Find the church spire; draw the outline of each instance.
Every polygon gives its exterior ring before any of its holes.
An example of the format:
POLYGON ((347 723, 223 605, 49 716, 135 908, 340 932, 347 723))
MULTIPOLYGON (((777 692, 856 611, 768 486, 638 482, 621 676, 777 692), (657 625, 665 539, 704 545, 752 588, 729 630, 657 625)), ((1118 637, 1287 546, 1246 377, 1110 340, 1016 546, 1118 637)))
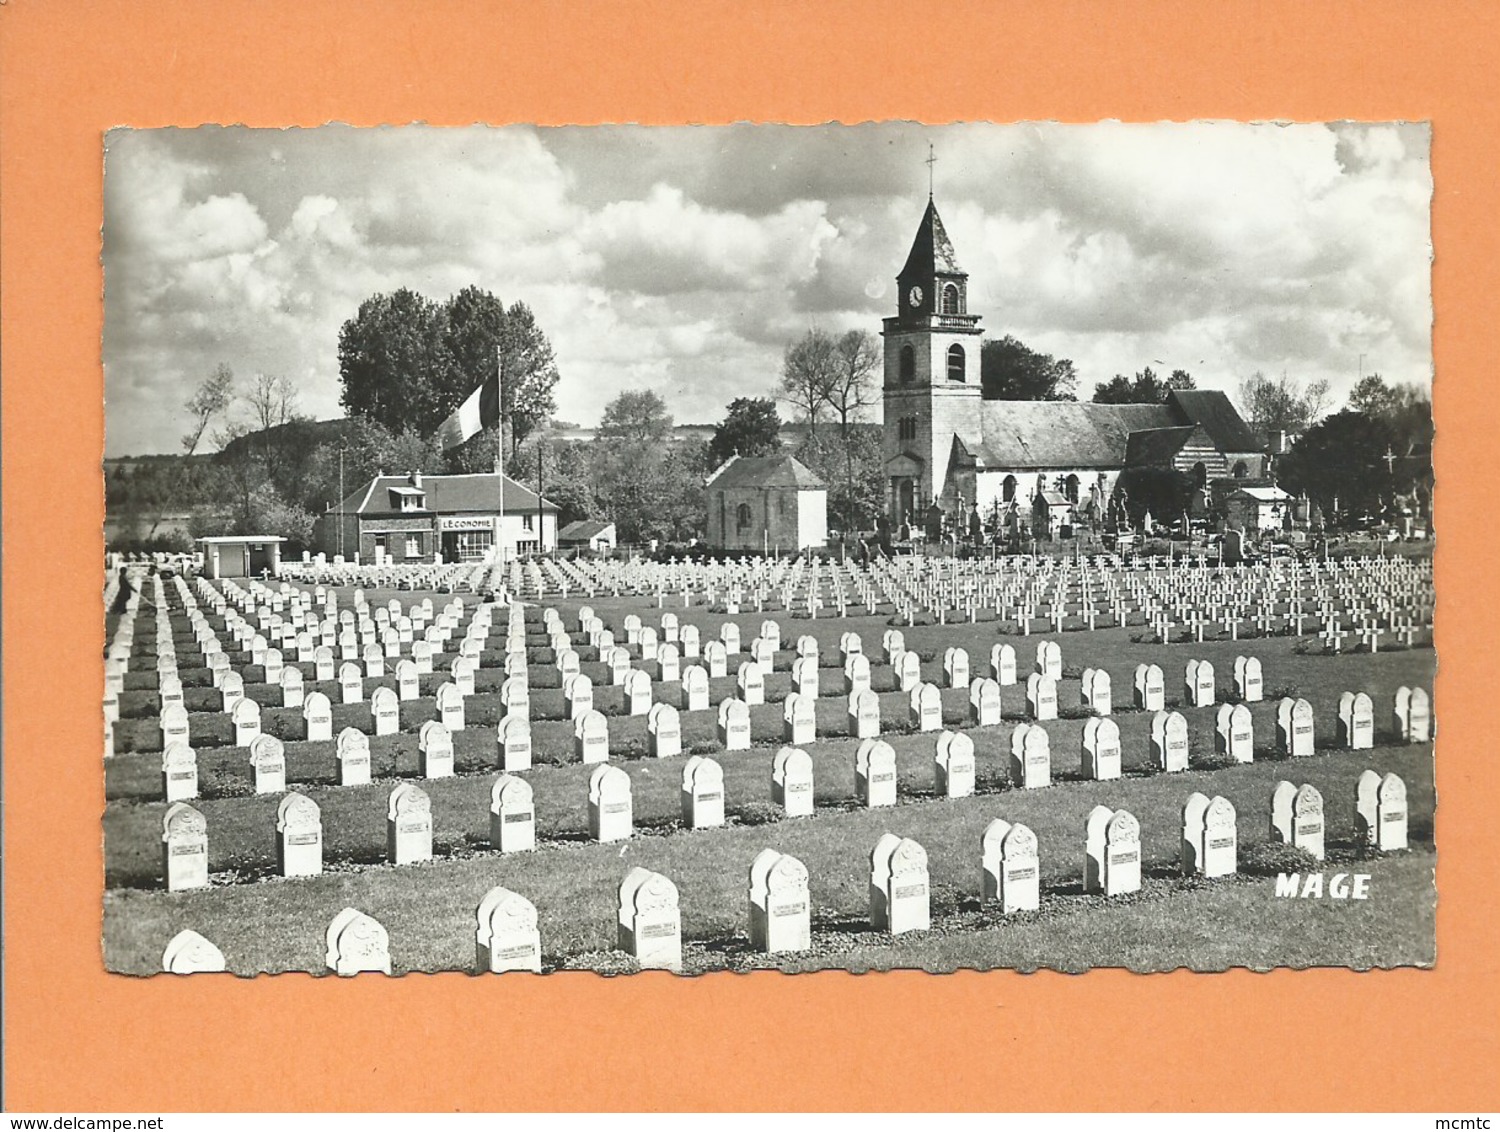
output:
POLYGON ((905 264, 898 277, 903 280, 911 278, 929 281, 937 274, 966 275, 958 263, 954 249, 935 206, 935 201, 930 198, 905 264))

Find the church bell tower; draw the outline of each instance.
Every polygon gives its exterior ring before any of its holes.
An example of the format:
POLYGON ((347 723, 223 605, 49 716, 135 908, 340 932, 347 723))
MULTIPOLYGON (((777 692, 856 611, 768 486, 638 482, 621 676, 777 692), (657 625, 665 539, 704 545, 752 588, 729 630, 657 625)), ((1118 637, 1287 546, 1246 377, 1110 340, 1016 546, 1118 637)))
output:
POLYGON ((917 523, 936 497, 951 514, 957 503, 948 470, 954 436, 978 438, 981 392, 979 316, 967 313, 967 275, 959 265, 931 195, 906 261, 897 277, 897 315, 883 320, 884 356, 884 455, 889 520, 897 526, 909 513, 917 523))

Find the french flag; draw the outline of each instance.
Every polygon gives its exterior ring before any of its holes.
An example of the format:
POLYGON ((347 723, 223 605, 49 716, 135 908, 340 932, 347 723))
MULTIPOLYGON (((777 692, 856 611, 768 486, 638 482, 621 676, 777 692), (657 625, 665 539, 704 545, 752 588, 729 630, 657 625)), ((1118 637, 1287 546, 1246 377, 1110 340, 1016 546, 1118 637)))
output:
POLYGON ((485 429, 496 424, 500 418, 500 396, 498 382, 486 381, 472 392, 465 400, 438 428, 436 438, 441 448, 446 451, 465 442, 485 429))

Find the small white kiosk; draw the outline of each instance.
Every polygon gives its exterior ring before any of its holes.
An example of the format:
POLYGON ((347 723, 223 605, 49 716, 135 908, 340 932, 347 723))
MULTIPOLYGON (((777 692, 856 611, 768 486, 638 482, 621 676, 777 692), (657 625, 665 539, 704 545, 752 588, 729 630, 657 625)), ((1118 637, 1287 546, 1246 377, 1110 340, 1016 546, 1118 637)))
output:
POLYGON ((274 577, 279 575, 280 547, 285 540, 283 536, 253 535, 203 537, 196 540, 202 547, 205 575, 211 579, 247 577, 259 577, 264 574, 274 577))

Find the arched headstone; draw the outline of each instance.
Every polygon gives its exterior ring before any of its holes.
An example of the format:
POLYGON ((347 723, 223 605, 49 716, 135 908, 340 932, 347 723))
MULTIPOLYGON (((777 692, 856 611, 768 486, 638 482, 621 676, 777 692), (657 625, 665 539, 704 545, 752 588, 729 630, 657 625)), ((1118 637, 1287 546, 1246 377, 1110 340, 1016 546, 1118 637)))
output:
POLYGON ((340 786, 356 786, 370 783, 372 775, 372 761, 368 737, 356 728, 348 727, 340 731, 335 743, 335 753, 338 766, 338 781, 340 786))
POLYGON ((487 893, 476 910, 476 968, 482 972, 528 971, 541 973, 541 953, 537 910, 529 900, 503 887, 495 887, 487 893))
POLYGON ((621 950, 634 957, 642 968, 681 970, 681 920, 676 886, 665 876, 637 866, 628 873, 619 890, 618 913, 618 943, 621 950))
POLYGON ((774 803, 781 805, 787 817, 811 816, 814 809, 814 782, 812 761, 805 751, 791 747, 782 747, 774 757, 772 773, 772 799, 774 803))
POLYGON ((351 908, 345 908, 334 918, 326 932, 326 966, 339 976, 351 976, 364 972, 391 974, 392 970, 388 935, 384 927, 371 917, 351 908))
POLYGON ((944 797, 959 798, 971 796, 975 788, 975 759, 973 742, 967 735, 944 730, 939 733, 936 745, 934 759, 936 792, 944 797))
POLYGON ((322 827, 320 810, 316 803, 306 796, 294 792, 286 795, 278 807, 276 827, 277 839, 278 871, 284 877, 315 876, 322 872, 322 827))
POLYGON ((750 934, 752 948, 767 954, 807 950, 810 946, 810 897, 808 870, 797 858, 768 848, 758 854, 751 866, 749 880, 750 934))
POLYGON ((719 827, 724 824, 724 779, 721 765, 709 757, 694 755, 684 764, 681 782, 681 807, 684 824, 690 829, 719 827))
POLYGON ((856 753, 855 772, 856 797, 867 809, 895 805, 897 797, 897 778, 895 753, 889 744, 876 738, 870 738, 862 741, 856 753))
POLYGON ((622 770, 607 763, 595 768, 589 779, 588 800, 590 835, 596 841, 604 843, 627 839, 633 835, 632 791, 629 776, 622 770))
POLYGON ((1118 726, 1113 719, 1094 717, 1084 724, 1082 769, 1086 776, 1098 782, 1121 778, 1122 772, 1121 742, 1118 726))
POLYGON ((424 862, 432 859, 433 823, 430 798, 420 787, 410 783, 402 783, 394 788, 388 799, 387 856, 390 863, 396 865, 424 862))
POLYGON ((206 821, 203 814, 185 802, 175 802, 167 808, 163 816, 162 846, 163 850, 163 876, 168 891, 173 892, 202 887, 208 885, 208 855, 206 821))
POLYGON ((454 774, 454 746, 451 732, 443 722, 436 720, 429 720, 422 725, 418 735, 418 767, 420 776, 431 779, 449 777, 454 774))
POLYGON ((1039 909, 1039 854, 1036 835, 1024 824, 995 819, 987 827, 981 840, 983 900, 998 901, 1004 914, 1039 909))
POLYGON ((927 930, 930 926, 930 898, 927 853, 917 842, 888 833, 880 838, 871 854, 870 917, 872 929, 896 935, 915 930, 927 930))

